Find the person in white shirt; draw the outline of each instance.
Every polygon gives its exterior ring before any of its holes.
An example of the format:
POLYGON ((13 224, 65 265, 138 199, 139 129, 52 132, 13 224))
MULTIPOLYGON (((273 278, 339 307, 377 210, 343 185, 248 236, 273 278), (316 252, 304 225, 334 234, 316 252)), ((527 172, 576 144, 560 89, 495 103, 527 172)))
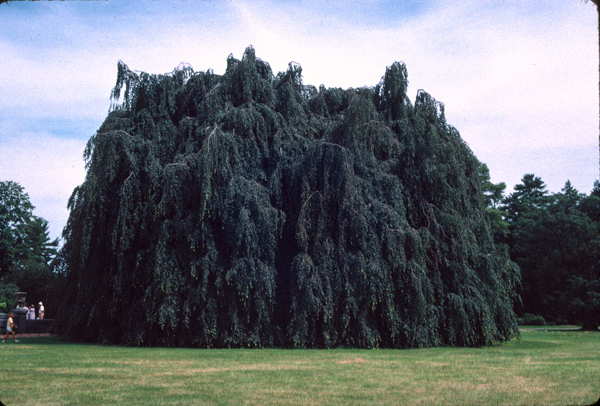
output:
POLYGON ((39 319, 44 319, 44 307, 42 302, 39 302, 39 310, 38 308, 39 319))
POLYGON ((35 308, 33 304, 31 306, 30 304, 29 310, 28 319, 33 320, 35 319, 35 308))

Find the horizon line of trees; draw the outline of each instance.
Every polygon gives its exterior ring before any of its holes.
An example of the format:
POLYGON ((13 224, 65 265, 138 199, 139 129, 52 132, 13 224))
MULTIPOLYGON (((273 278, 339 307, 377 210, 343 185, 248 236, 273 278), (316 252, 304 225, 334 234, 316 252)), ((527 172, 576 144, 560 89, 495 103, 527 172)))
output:
MULTIPOLYGON (((526 173, 509 195, 505 195, 506 183, 491 184, 487 165, 481 164, 480 175, 487 206, 486 211, 497 243, 508 245, 511 259, 519 265, 522 281, 518 291, 520 298, 515 307, 518 316, 537 316, 527 318, 537 323, 562 324, 577 324, 593 330, 598 324, 598 318, 592 316, 600 313, 600 277, 598 273, 600 221, 600 182, 596 181, 589 195, 578 192, 568 180, 560 192, 550 193, 541 178, 526 173)), ((57 257, 58 239, 49 240, 46 220, 33 215, 29 197, 18 183, 11 181, 0 182, 0 294, 0 303, 6 303, 6 310, 14 307, 14 294, 22 285, 30 298, 35 297, 46 303, 47 313, 53 316, 61 302, 52 298, 61 295, 60 288, 64 275, 57 257)))
POLYGON ((519 265, 521 276, 520 302, 515 309, 520 316, 531 319, 528 315, 541 316, 541 323, 582 325, 584 329, 597 330, 600 319, 600 182, 596 181, 589 195, 578 192, 568 180, 560 192, 549 193, 543 180, 533 174, 525 174, 520 182, 508 196, 504 196, 505 185, 501 183, 489 188, 488 210, 495 232, 496 243, 509 246, 511 260, 519 265))
POLYGON ((57 267, 59 238, 52 240, 49 235, 47 220, 33 214, 34 207, 31 203, 28 195, 19 183, 10 181, 0 181, 0 311, 10 311, 16 306, 14 292, 19 291, 27 292, 28 305, 33 303, 37 307, 37 303, 41 301, 45 304, 46 315, 49 319, 54 316, 62 298, 61 287, 64 276, 57 267))

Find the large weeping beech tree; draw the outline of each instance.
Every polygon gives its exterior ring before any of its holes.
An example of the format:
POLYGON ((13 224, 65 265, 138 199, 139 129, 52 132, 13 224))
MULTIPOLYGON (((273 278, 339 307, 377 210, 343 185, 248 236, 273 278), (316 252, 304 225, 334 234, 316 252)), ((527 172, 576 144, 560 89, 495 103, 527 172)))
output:
POLYGON ((347 90, 303 85, 300 65, 290 63, 288 70, 277 74, 248 47, 240 61, 230 55, 224 75, 195 71, 183 65, 165 76, 133 72, 120 61, 110 114, 84 150, 88 170, 85 182, 73 192, 62 254, 68 266, 68 293, 57 321, 58 331, 75 340, 131 344, 213 347, 269 346, 326 347, 340 346, 405 348, 442 345, 477 346, 506 341, 517 333, 513 304, 520 274, 504 248, 494 245, 478 175, 480 163, 454 129, 445 122, 443 105, 421 90, 413 106, 407 95, 407 70, 401 62, 392 64, 376 87, 347 90))

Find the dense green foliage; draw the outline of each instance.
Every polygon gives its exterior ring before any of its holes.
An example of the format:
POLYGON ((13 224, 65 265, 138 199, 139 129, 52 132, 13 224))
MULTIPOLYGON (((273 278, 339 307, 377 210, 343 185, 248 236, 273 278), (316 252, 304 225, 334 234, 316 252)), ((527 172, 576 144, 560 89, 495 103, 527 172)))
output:
POLYGON ((16 307, 16 298, 14 294, 19 291, 19 287, 12 283, 0 283, 0 312, 4 312, 4 313, 8 312, 16 307))
POLYGON ((511 257, 520 266, 522 275, 522 307, 518 308, 519 313, 529 313, 542 316, 548 321, 559 324, 567 323, 583 325, 587 329, 597 329, 600 319, 600 184, 596 183, 590 196, 579 194, 568 181, 560 193, 549 195, 544 182, 532 174, 527 174, 522 178, 523 183, 515 186, 515 191, 505 199, 503 209, 506 210, 510 233, 506 240, 510 247, 511 257))
POLYGON ((347 90, 303 85, 300 65, 291 63, 287 71, 276 75, 249 47, 240 61, 230 56, 224 76, 183 66, 166 75, 135 73, 120 61, 111 112, 86 147, 87 180, 74 191, 69 203, 71 213, 65 231, 62 258, 68 271, 66 299, 58 321, 58 331, 72 339, 145 345, 330 347, 344 345, 362 347, 415 347, 445 345, 478 346, 507 340, 517 332, 513 304, 520 273, 505 249, 494 244, 480 173, 481 165, 454 128, 446 123, 443 105, 421 90, 413 106, 406 94, 408 72, 402 63, 391 64, 377 87, 347 90))
MULTIPOLYGON (((14 308, 14 291, 21 290, 28 292, 28 299, 36 302, 40 301, 56 303, 56 288, 61 283, 57 281, 58 276, 52 271, 52 263, 57 253, 58 239, 50 241, 47 221, 33 214, 34 207, 30 201, 22 186, 12 181, 0 181, 0 302, 7 301, 7 310, 14 308)), ((48 309, 51 315, 56 307, 52 303, 48 309)))

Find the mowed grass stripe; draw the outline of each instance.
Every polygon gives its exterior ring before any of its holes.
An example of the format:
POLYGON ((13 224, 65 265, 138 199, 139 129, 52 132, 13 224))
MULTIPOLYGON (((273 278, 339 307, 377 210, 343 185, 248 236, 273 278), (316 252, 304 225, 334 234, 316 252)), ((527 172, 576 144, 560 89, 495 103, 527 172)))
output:
POLYGON ((600 395, 600 334, 580 331, 523 331, 521 339, 497 346, 482 348, 439 348, 404 350, 369 350, 341 349, 325 350, 136 348, 68 343, 54 338, 25 338, 18 344, 8 342, 0 346, 2 365, 0 369, 0 400, 7 405, 98 405, 102 404, 189 405, 237 405, 241 404, 308 405, 350 404, 355 405, 434 405, 584 405, 596 401, 600 395))

